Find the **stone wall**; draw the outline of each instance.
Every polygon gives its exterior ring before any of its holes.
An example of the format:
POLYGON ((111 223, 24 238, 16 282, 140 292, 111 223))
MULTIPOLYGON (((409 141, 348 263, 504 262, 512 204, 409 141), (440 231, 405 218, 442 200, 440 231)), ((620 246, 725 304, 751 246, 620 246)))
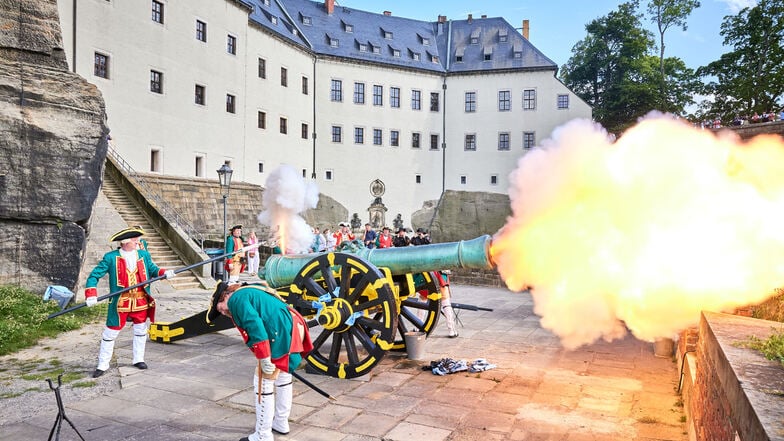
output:
POLYGON ((784 137, 784 121, 777 121, 775 122, 748 124, 741 126, 730 126, 719 129, 714 129, 714 132, 720 132, 726 130, 730 130, 745 140, 761 134, 772 134, 784 137))
POLYGON ((764 341, 781 327, 779 323, 735 315, 703 312, 697 333, 693 330, 688 330, 682 335, 678 350, 678 358, 681 363, 682 381, 681 390, 690 430, 690 439, 701 441, 774 440, 784 440, 784 368, 780 362, 767 360, 759 351, 747 348, 746 344, 752 336, 764 341), (698 338, 696 345, 693 337, 697 334, 698 338))
POLYGON ((85 244, 86 230, 94 202, 99 191, 107 147, 104 102, 97 88, 69 71, 62 46, 56 0, 19 0, 14 2, 0 1, 0 151, 0 284, 22 285, 34 291, 43 292, 47 285, 58 284, 73 289, 77 282, 85 244))
POLYGON ((486 234, 493 235, 504 226, 508 217, 512 215, 510 201, 507 194, 457 191, 447 190, 442 197, 438 206, 438 201, 427 202, 422 209, 412 214, 413 229, 420 227, 428 229, 434 242, 448 242, 472 239, 486 234))

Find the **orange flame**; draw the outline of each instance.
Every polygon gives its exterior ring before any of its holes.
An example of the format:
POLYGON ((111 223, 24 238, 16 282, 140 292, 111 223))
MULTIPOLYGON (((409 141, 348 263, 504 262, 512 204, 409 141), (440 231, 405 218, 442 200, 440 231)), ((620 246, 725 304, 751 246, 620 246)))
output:
POLYGON ((700 310, 726 311, 763 301, 784 284, 784 142, 777 136, 760 136, 743 145, 733 134, 712 135, 665 116, 652 116, 631 128, 614 144, 600 127, 587 121, 573 121, 555 130, 552 138, 522 158, 511 177, 512 216, 493 240, 491 255, 509 288, 518 291, 530 287, 542 325, 560 337, 564 347, 573 348, 602 339, 609 341, 625 336, 627 329, 643 340, 675 336, 678 331, 698 323, 700 310))

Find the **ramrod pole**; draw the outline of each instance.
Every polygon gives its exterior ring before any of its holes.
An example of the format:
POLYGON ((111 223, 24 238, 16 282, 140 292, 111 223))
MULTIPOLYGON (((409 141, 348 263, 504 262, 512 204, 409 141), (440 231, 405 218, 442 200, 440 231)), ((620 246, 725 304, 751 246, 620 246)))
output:
MULTIPOLYGON (((217 260, 225 258, 244 251, 247 251, 254 248, 257 248, 262 245, 260 243, 251 245, 238 249, 233 252, 213 257, 204 261, 198 262, 191 265, 173 270, 175 274, 190 270, 199 267, 217 260)), ((166 277, 162 275, 141 282, 114 292, 97 297, 97 301, 101 301, 107 299, 118 296, 124 293, 151 283, 164 279, 166 277)), ((46 319, 50 319, 76 310, 87 306, 86 303, 81 303, 66 309, 50 314, 46 319)))
MULTIPOLYGON (((475 239, 464 241, 441 243, 427 245, 395 248, 374 249, 362 248, 355 252, 347 252, 357 256, 377 267, 384 267, 389 269, 393 275, 397 275, 449 269, 491 269, 495 268, 489 253, 491 238, 488 234, 475 239)), ((291 284, 303 267, 318 254, 303 254, 301 255, 273 255, 267 259, 262 277, 273 287, 281 287, 291 284)))

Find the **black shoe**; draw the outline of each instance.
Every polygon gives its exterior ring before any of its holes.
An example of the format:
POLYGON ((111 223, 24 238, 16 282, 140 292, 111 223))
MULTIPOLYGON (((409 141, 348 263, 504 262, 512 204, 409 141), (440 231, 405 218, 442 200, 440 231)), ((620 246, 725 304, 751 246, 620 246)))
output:
POLYGON ((240 441, 249 441, 249 438, 248 437, 244 437, 239 440, 240 441))
POLYGON ((284 432, 274 429, 276 428, 271 428, 272 432, 277 433, 275 434, 286 435, 290 433, 291 432, 284 432))
POLYGON ((93 378, 97 378, 103 375, 106 371, 98 369, 97 369, 93 372, 92 376, 93 378))
POLYGON ((139 369, 144 370, 148 369, 148 367, 145 362, 139 362, 132 365, 136 367, 139 369))

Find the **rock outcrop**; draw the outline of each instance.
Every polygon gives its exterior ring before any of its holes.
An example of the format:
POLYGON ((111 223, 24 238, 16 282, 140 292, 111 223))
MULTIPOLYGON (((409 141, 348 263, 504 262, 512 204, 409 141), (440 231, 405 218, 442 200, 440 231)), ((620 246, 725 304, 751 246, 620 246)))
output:
POLYGON ((495 193, 454 191, 448 190, 443 195, 440 206, 436 212, 438 201, 433 201, 412 215, 412 225, 414 229, 421 227, 430 230, 431 236, 434 242, 447 242, 470 239, 486 234, 493 235, 504 226, 508 217, 512 214, 508 195, 495 193))
POLYGON ((0 1, 0 145, 0 284, 18 284, 34 291, 43 291, 47 285, 57 284, 72 288, 76 285, 82 260, 86 230, 94 202, 100 188, 107 147, 104 101, 97 88, 69 70, 63 51, 56 0, 0 1))

